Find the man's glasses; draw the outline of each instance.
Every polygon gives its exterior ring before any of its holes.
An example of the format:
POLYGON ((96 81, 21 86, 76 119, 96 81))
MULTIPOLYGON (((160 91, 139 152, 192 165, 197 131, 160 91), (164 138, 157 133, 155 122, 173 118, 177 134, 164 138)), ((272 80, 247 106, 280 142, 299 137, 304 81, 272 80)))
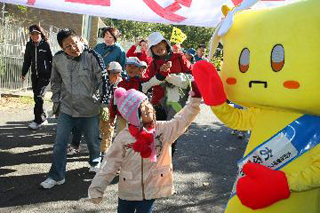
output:
POLYGON ((68 50, 69 51, 73 48, 77 48, 79 41, 75 41, 74 43, 70 43, 70 44, 64 47, 64 50, 68 50))

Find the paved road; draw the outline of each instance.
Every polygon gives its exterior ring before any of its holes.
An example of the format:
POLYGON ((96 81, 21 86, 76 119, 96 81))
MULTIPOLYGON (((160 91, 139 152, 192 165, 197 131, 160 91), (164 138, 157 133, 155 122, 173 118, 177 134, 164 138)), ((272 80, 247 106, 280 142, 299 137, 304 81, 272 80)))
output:
MULTIPOLYGON (((94 213, 103 212, 116 212, 117 200, 117 177, 107 189, 103 203, 99 205, 94 205, 86 201, 87 189, 93 176, 88 173, 87 153, 81 153, 68 159, 66 184, 47 190, 40 190, 37 185, 44 180, 51 163, 52 146, 54 141, 56 124, 54 119, 50 119, 49 125, 35 131, 25 128, 32 118, 32 106, 25 105, 17 106, 10 104, 1 104, 0 110, 0 212, 34 213, 39 212, 77 212, 81 213, 88 212, 94 213)), ((230 134, 230 130, 222 125, 212 114, 207 106, 202 106, 202 112, 184 135, 179 139, 178 150, 174 158, 175 185, 177 193, 169 198, 157 200, 155 204, 155 212, 170 212, 174 213, 187 212, 222 213, 226 205, 236 172, 236 163, 243 153, 246 141, 238 139, 230 134)), ((51 107, 48 101, 45 106, 51 107)))

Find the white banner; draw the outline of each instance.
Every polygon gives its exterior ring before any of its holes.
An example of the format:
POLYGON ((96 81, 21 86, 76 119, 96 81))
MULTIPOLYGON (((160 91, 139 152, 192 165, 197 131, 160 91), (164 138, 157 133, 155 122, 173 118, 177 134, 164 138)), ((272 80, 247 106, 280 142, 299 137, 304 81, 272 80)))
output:
MULTIPOLYGON (((110 18, 130 20, 158 23, 166 23, 180 25, 188 25, 210 27, 215 27, 222 17, 221 6, 225 4, 232 8, 243 0, 0 0, 1 2, 26 6, 57 11, 90 15, 110 18)), ((282 5, 293 1, 295 0, 263 0, 253 7, 265 7, 282 5)))

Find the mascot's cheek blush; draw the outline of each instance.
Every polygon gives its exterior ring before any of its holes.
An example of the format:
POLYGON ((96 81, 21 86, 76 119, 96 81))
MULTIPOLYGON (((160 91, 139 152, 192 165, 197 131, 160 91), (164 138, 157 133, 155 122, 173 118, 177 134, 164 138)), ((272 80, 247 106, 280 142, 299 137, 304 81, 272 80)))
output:
POLYGON ((237 79, 235 78, 227 78, 226 81, 227 84, 231 85, 235 85, 237 83, 237 79))
POLYGON ((288 89, 298 89, 300 87, 300 83, 296 81, 285 81, 283 84, 284 87, 288 89))

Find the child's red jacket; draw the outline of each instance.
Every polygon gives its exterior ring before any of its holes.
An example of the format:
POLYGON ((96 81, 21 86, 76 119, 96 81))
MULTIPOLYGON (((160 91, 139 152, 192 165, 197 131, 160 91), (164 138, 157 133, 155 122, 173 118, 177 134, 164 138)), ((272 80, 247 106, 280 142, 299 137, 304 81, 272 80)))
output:
MULTIPOLYGON (((192 64, 185 57, 183 53, 173 53, 171 57, 167 60, 163 59, 164 58, 154 59, 148 67, 144 80, 145 81, 149 80, 151 78, 157 74, 160 73, 160 68, 162 65, 168 61, 172 61, 172 66, 170 70, 170 73, 184 73, 191 74, 192 68, 192 64)), ((153 105, 158 105, 160 104, 160 100, 165 96, 165 90, 166 89, 159 85, 153 87, 153 92, 152 99, 151 101, 153 105)))

